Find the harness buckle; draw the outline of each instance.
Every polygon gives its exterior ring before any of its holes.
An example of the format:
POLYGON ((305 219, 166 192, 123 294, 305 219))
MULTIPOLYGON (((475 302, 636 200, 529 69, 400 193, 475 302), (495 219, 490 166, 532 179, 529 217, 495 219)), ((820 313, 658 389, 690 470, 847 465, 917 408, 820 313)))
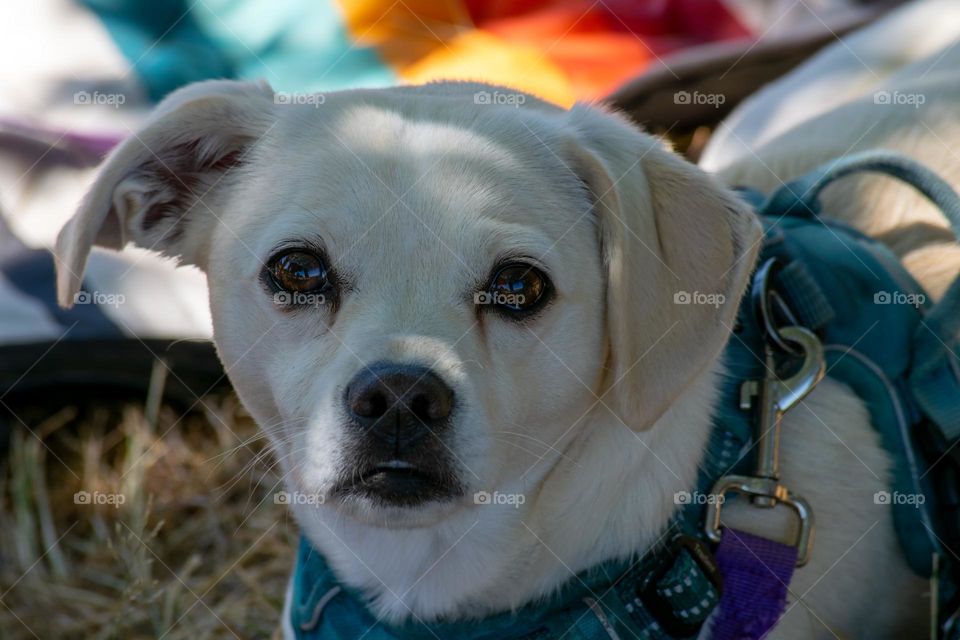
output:
POLYGON ((637 588, 637 596, 654 619, 671 637, 688 637, 697 633, 722 594, 722 578, 718 564, 706 543, 697 537, 686 534, 678 534, 672 538, 661 553, 662 557, 654 568, 637 588), (713 588, 715 597, 709 603, 711 609, 697 613, 702 616, 695 619, 684 619, 686 613, 678 614, 675 604, 662 594, 658 587, 665 576, 676 564, 680 555, 686 551, 702 575, 713 588))
POLYGON ((776 330, 780 339, 798 347, 790 350, 794 353, 802 353, 803 360, 798 369, 790 376, 782 379, 777 376, 773 350, 768 344, 765 348, 765 363, 768 373, 762 384, 752 381, 747 381, 741 389, 741 408, 752 408, 754 398, 759 397, 756 445, 758 449, 756 471, 752 476, 730 475, 721 477, 712 487, 711 494, 718 497, 707 505, 705 532, 710 541, 719 543, 721 538, 721 507, 726 493, 733 492, 747 495, 754 507, 771 508, 782 502, 797 514, 800 525, 795 545, 798 549, 797 566, 802 566, 808 562, 812 548, 814 518, 812 509, 806 500, 792 492, 780 482, 779 461, 780 432, 783 415, 797 404, 818 384, 825 374, 825 361, 822 345, 816 335, 807 329, 799 326, 788 326, 776 330))

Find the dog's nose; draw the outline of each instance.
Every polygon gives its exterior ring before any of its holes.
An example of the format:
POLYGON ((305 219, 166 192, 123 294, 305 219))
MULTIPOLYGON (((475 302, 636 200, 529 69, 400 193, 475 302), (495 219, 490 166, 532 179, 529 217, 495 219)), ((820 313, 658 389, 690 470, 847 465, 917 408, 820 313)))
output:
POLYGON ((355 376, 347 386, 345 400, 349 414, 356 425, 396 445, 409 445, 428 433, 434 432, 445 426, 454 404, 454 393, 441 379, 428 368, 385 363, 368 367, 355 376))

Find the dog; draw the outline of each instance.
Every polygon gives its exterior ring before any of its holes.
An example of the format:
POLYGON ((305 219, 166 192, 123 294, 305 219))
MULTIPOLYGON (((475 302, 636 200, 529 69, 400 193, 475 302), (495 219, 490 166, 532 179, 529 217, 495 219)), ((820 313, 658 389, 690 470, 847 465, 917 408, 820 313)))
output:
MULTIPOLYGON (((638 554, 654 545, 677 507, 675 495, 694 486, 724 373, 721 357, 757 256, 762 231, 752 210, 728 188, 613 112, 586 104, 563 109, 505 88, 457 82, 325 94, 322 104, 279 103, 266 83, 210 81, 183 88, 164 100, 144 126, 107 158, 78 211, 60 233, 57 246, 59 300, 68 306, 79 289, 85 261, 94 245, 118 250, 130 242, 202 269, 208 278, 216 348, 241 400, 269 437, 289 492, 320 497, 315 501, 290 501, 302 531, 344 584, 364 594, 375 617, 390 622, 470 619, 516 609, 551 593, 577 573, 603 561, 638 554), (676 305, 677 292, 710 292, 715 305, 676 305), (478 494, 515 499, 476 500, 478 494), (496 94, 515 100, 478 99, 496 94)), ((793 575, 790 605, 770 637, 916 637, 924 627, 926 583, 912 574, 899 552, 890 510, 872 499, 888 482, 891 464, 858 397, 829 378, 783 420, 783 481, 808 499, 818 516, 812 560, 793 575)), ((792 522, 782 511, 729 505, 724 518, 759 534, 789 540, 792 522)), ((283 631, 292 639, 289 593, 283 631)))

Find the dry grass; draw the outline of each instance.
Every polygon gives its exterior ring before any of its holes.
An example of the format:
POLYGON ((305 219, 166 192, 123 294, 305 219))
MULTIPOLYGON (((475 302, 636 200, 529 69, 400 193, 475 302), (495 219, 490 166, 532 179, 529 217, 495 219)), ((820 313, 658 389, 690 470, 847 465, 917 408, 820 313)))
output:
POLYGON ((276 635, 297 532, 283 506, 274 504, 273 493, 280 477, 271 470, 273 462, 251 419, 245 416, 233 397, 204 399, 204 413, 181 418, 166 408, 156 412, 133 406, 78 409, 70 407, 43 421, 14 429, 9 456, 0 465, 0 639, 131 639, 268 638, 276 635), (75 493, 86 490, 94 500, 123 500, 123 504, 77 504, 75 493))

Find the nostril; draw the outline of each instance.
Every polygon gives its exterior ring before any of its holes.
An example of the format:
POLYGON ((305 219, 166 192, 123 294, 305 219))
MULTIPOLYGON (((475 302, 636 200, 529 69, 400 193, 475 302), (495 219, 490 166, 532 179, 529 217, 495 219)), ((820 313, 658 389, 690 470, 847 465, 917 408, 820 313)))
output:
POLYGON ((443 388, 437 388, 428 390, 415 395, 409 406, 414 415, 425 422, 440 420, 449 416, 452 404, 450 394, 443 388))
POLYGON ((387 400, 384 393, 378 389, 374 389, 364 393, 356 394, 351 405, 351 409, 354 414, 360 417, 367 418, 377 418, 382 416, 387 412, 388 406, 387 400))
POLYGON ((415 417, 424 422, 428 422, 438 418, 433 416, 431 399, 426 394, 417 394, 412 399, 409 405, 411 411, 415 417))

